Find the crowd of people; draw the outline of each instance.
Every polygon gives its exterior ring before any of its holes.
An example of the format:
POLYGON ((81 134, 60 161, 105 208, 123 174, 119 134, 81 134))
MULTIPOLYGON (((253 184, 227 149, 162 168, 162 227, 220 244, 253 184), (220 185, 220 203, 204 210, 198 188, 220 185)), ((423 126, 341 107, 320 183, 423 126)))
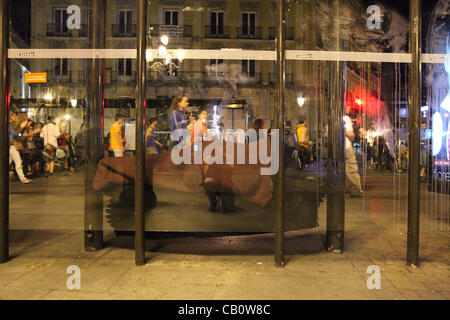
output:
POLYGON ((28 184, 32 182, 31 179, 44 175, 48 176, 54 174, 55 164, 57 161, 66 172, 73 172, 87 161, 86 156, 86 129, 83 123, 74 140, 67 129, 67 121, 60 121, 59 126, 55 124, 53 117, 48 116, 45 124, 39 122, 35 122, 30 119, 21 120, 15 111, 11 111, 9 119, 10 124, 9 129, 9 138, 10 142, 9 159, 10 164, 14 164, 14 169, 21 183, 28 184))

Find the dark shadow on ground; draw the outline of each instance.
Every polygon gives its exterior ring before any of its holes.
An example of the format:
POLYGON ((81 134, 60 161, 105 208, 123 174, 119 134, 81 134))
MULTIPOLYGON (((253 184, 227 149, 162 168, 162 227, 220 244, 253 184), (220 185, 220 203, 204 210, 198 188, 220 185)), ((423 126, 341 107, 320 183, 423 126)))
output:
MULTIPOLYGON (((225 235, 217 236, 201 234, 180 235, 174 234, 160 234, 153 234, 152 238, 146 240, 146 250, 154 252, 184 254, 215 255, 274 255, 274 234, 231 235, 225 235)), ((285 250, 286 254, 304 255, 322 252, 324 251, 323 236, 321 233, 314 231, 308 232, 303 231, 299 232, 287 232, 285 238, 285 250)), ((121 236, 108 240, 106 246, 134 250, 134 238, 130 236, 121 236)))

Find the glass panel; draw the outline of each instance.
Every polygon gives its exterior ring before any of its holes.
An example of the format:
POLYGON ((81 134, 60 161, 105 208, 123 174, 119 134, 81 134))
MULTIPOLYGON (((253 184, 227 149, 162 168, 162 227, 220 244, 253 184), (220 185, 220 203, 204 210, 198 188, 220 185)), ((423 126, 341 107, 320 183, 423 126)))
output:
POLYGON ((424 184, 421 195, 421 213, 424 220, 422 228, 426 231, 450 231, 450 120, 450 61, 449 57, 450 51, 450 26, 449 21, 450 13, 447 1, 439 1, 432 5, 425 6, 423 35, 427 35, 423 44, 423 53, 433 55, 432 63, 422 64, 424 89, 422 93, 421 118, 420 175, 424 184))
MULTIPOLYGON (((178 0, 170 3, 186 3, 168 10, 158 1, 152 1, 149 10, 149 44, 146 136, 148 177, 146 187, 146 231, 273 232, 273 176, 262 174, 273 162, 263 162, 266 141, 271 147, 276 137, 277 65, 275 58, 277 31, 277 6, 269 1, 210 1, 199 7, 178 0), (216 154, 205 152, 219 132, 225 159, 232 163, 214 163, 216 154), (184 143, 197 158, 179 165, 171 158, 184 143), (188 129, 183 139, 174 138, 174 128, 188 129), (244 164, 238 162, 238 146, 246 151, 244 164), (237 148, 232 156, 226 142, 237 148), (248 163, 254 155, 258 163, 248 163), (254 132, 249 129, 271 129, 254 132), (171 28, 161 28, 162 22, 171 28)), ((408 7, 392 4, 392 8, 379 7, 384 18, 379 27, 375 14, 367 14, 368 5, 361 1, 340 1, 340 8, 333 7, 333 1, 289 1, 286 34, 286 57, 285 146, 273 152, 284 152, 286 184, 286 230, 310 229, 325 233, 327 211, 334 210, 326 200, 347 191, 347 198, 334 199, 345 206, 347 235, 363 238, 383 230, 406 232, 409 154, 408 119, 410 112, 408 97, 408 7)), ((50 115, 55 123, 47 125, 66 134, 56 142, 54 157, 43 154, 51 137, 26 130, 34 140, 23 141, 31 151, 19 152, 24 170, 36 175, 31 188, 20 184, 17 170, 11 184, 11 224, 13 229, 58 228, 83 230, 84 201, 94 195, 102 198, 86 210, 101 211, 105 230, 121 232, 134 230, 134 189, 133 182, 135 127, 136 59, 127 49, 136 49, 135 2, 109 0, 106 15, 106 48, 115 51, 103 61, 91 58, 93 44, 88 33, 92 24, 91 1, 76 1, 83 14, 80 27, 68 28, 67 1, 31 0, 30 9, 32 18, 29 30, 11 30, 12 47, 21 49, 11 61, 11 102, 20 122, 33 121, 35 130, 41 130, 50 115), (97 184, 84 182, 88 169, 87 145, 94 142, 101 147, 102 158, 94 170, 101 178, 97 184), (102 71, 103 87, 92 91, 89 73, 95 66, 102 71), (24 73, 46 73, 47 81, 40 83, 25 83, 24 73), (36 211, 42 219, 35 223, 22 213, 36 211), (55 163, 53 176, 45 177, 46 166, 55 163), (100 114, 93 106, 104 97, 100 114), (86 139, 93 131, 101 132, 91 142, 86 139), (87 49, 80 58, 74 49, 87 49), (30 49, 52 49, 43 55, 39 51, 30 49), (89 119, 91 128, 82 127, 89 119), (79 199, 73 207, 73 198, 79 199)), ((423 180, 421 202, 426 230, 449 230, 448 160, 448 68, 444 61, 424 63, 421 158, 423 180)), ((448 14, 439 3, 426 12, 426 54, 448 53, 448 14)), ((387 232, 386 247, 395 236, 387 232)), ((355 243, 363 250, 370 250, 370 245, 355 243)))

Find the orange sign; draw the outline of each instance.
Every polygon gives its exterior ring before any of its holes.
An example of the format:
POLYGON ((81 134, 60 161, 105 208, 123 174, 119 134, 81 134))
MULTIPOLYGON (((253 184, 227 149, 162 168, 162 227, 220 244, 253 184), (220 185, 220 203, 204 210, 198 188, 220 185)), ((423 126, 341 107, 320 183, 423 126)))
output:
POLYGON ((25 83, 46 83, 47 81, 47 73, 25 73, 25 83))

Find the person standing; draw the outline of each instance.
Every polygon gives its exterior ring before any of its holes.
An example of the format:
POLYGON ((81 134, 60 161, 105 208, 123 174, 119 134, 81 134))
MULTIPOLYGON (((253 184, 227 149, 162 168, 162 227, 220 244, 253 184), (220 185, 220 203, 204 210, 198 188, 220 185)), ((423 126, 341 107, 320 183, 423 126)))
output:
MULTIPOLYGON (((172 133, 177 130, 186 130, 187 123, 185 117, 185 111, 189 104, 189 100, 187 96, 183 95, 179 95, 174 97, 170 106, 168 115, 169 117, 169 122, 170 128, 172 133)), ((183 139, 181 138, 176 141, 172 141, 172 147, 183 139)), ((185 133, 180 133, 181 135, 185 133)))
POLYGON ((51 175, 54 173, 55 159, 55 155, 58 145, 57 139, 59 138, 60 134, 58 127, 53 122, 53 118, 49 115, 47 119, 47 124, 41 129, 40 137, 44 139, 44 150, 43 154, 47 159, 46 172, 51 175))
POLYGON ((296 128, 297 138, 300 146, 299 155, 302 169, 306 167, 310 162, 311 164, 311 147, 312 143, 309 139, 309 134, 307 125, 307 121, 305 116, 300 116, 299 119, 299 126, 298 124, 296 128))
POLYGON ((122 134, 121 125, 123 123, 124 117, 121 113, 117 113, 115 117, 115 121, 116 120, 113 124, 110 129, 110 139, 109 150, 114 152, 114 157, 123 157, 125 149, 124 144, 124 139, 122 134))
POLYGON ((86 133, 86 127, 85 123, 82 123, 78 132, 75 137, 75 145, 77 156, 77 169, 83 162, 87 161, 86 152, 87 141, 86 138, 87 138, 86 133))
POLYGON ((198 119, 194 124, 191 133, 191 140, 192 144, 196 142, 200 142, 204 140, 202 139, 205 138, 207 133, 207 125, 208 115, 206 111, 207 110, 204 110, 200 112, 198 119))
POLYGON ((64 162, 64 169, 67 171, 73 172, 75 171, 73 167, 73 160, 71 156, 70 149, 71 145, 71 136, 66 132, 67 128, 67 122, 62 122, 60 125, 60 147, 64 150, 65 154, 65 156, 63 160, 64 162), (69 166, 70 164, 70 168, 69 170, 69 166))
POLYGON ((344 116, 344 120, 346 132, 346 177, 350 185, 349 188, 349 192, 351 196, 358 197, 362 197, 362 190, 360 176, 358 170, 358 165, 355 154, 353 148, 353 143, 352 143, 355 139, 355 135, 352 122, 350 116, 344 116))
POLYGON ((157 149, 156 145, 158 145, 161 149, 163 146, 161 143, 156 140, 155 130, 158 122, 156 118, 151 118, 149 122, 150 124, 146 131, 145 139, 146 143, 146 153, 151 154, 157 154, 157 149))
POLYGON ((10 114, 10 133, 9 137, 10 141, 9 158, 9 165, 13 161, 15 165, 15 169, 21 183, 26 184, 30 184, 31 180, 25 177, 22 166, 22 160, 19 152, 16 146, 22 145, 20 141, 19 143, 20 135, 19 135, 21 126, 20 122, 16 113, 11 111, 10 114))

